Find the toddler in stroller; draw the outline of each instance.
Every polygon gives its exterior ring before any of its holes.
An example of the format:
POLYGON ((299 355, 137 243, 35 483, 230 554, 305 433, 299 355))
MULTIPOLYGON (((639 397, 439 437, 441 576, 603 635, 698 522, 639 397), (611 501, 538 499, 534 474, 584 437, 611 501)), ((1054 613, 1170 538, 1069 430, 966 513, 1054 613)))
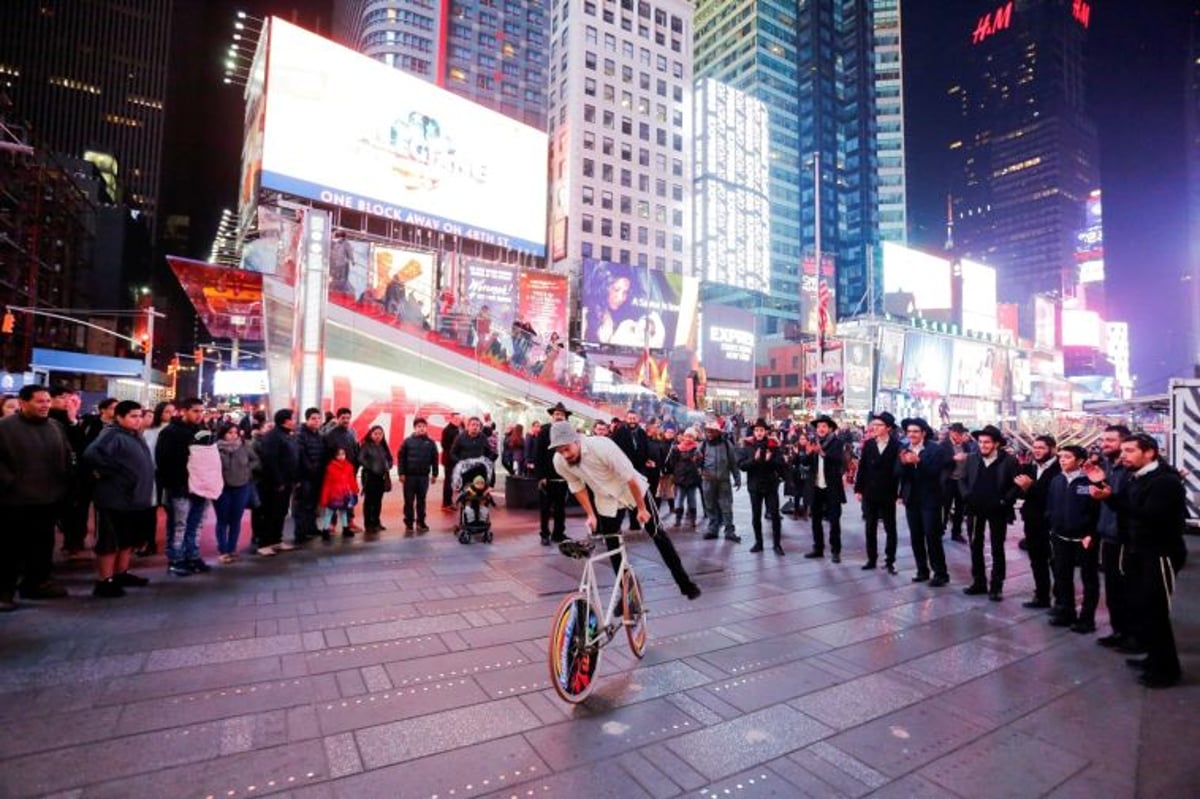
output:
POLYGON ((452 476, 452 488, 456 497, 456 503, 459 509, 459 518, 456 530, 460 543, 467 544, 471 543, 472 536, 479 536, 483 542, 490 543, 493 538, 490 521, 490 508, 495 506, 491 488, 494 475, 492 462, 485 458, 472 458, 460 462, 455 466, 452 476))

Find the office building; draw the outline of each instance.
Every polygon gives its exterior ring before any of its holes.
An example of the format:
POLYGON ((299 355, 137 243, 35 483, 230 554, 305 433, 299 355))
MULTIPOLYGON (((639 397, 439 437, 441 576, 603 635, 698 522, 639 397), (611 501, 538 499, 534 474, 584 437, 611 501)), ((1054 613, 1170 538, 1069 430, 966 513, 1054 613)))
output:
POLYGON ((578 276, 584 258, 679 274, 694 274, 692 247, 692 5, 685 0, 586 0, 581 4, 568 0, 555 0, 551 6, 550 80, 548 89, 551 181, 550 214, 551 265, 578 276))
POLYGON ((39 0, 10 0, 4 4, 4 22, 0 27, 0 91, 11 99, 10 119, 28 122, 28 135, 39 149, 94 161, 106 177, 112 198, 155 218, 158 207, 162 156, 172 0, 98 0, 88 3, 50 3, 39 0))
POLYGON ((1000 302, 1023 302, 1037 292, 1074 297, 1079 280, 1076 257, 1082 210, 1090 193, 1100 185, 1097 158, 1097 134, 1086 108, 1084 48, 1091 19, 1090 3, 1061 0, 979 0, 974 21, 959 31, 952 42, 957 70, 947 88, 957 110, 957 128, 949 142, 956 254, 992 265, 997 269, 1000 302))
POLYGON ((764 334, 780 333, 803 316, 801 262, 819 248, 824 258, 832 255, 836 266, 835 294, 839 317, 867 311, 868 267, 874 267, 876 283, 880 268, 873 251, 881 240, 906 241, 903 107, 900 9, 897 0, 814 1, 803 4, 773 0, 698 0, 696 14, 696 77, 712 78, 753 95, 767 106, 770 132, 771 289, 760 310, 764 334), (813 187, 820 172, 819 202, 813 187), (816 219, 819 204, 821 220, 818 237, 816 219))
POLYGON ((451 2, 428 0, 334 0, 334 39, 375 59, 425 79, 451 91, 542 130, 546 119, 547 16, 549 0, 455 0, 451 2))

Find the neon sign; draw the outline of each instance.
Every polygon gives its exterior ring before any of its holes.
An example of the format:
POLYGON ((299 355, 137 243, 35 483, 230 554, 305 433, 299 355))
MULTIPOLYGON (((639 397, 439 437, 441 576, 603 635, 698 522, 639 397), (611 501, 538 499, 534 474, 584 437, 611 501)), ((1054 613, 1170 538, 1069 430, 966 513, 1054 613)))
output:
POLYGON ((1090 4, 1084 0, 1073 0, 1072 5, 1072 15, 1076 21, 1080 23, 1086 30, 1089 27, 1090 19, 1090 4))
MULTIPOLYGON (((972 35, 972 44, 978 45, 996 33, 1010 28, 1014 2, 1010 1, 991 12, 983 15, 978 21, 972 35)), ((1075 0, 1077 5, 1083 0, 1075 0)))

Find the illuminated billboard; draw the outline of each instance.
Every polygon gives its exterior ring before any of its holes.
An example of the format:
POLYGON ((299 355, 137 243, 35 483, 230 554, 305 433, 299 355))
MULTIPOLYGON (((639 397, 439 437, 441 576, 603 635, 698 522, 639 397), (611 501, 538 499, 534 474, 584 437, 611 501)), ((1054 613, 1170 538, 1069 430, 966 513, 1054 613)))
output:
POLYGON ((805 256, 802 262, 800 292, 802 300, 802 331, 813 336, 821 333, 822 285, 827 295, 825 302, 825 335, 831 336, 836 334, 836 271, 833 256, 823 254, 820 273, 818 276, 815 257, 811 255, 805 256))
POLYGON ((1033 297, 1034 321, 1034 339, 1036 348, 1053 349, 1057 344, 1057 307, 1055 301, 1045 296, 1037 295, 1033 297))
POLYGON ((261 177, 262 187, 495 245, 545 255, 547 135, 405 73, 275 18, 271 19, 261 177))
POLYGON ((952 307, 951 265, 947 260, 890 242, 882 242, 884 291, 884 308, 888 313, 902 317, 947 315, 952 307))
POLYGON ((996 333, 998 328, 996 270, 988 266, 965 259, 960 262, 962 281, 962 293, 961 306, 962 316, 961 325, 963 330, 987 333, 996 333))
POLYGON ((1097 189, 1089 193, 1084 205, 1085 222, 1083 228, 1078 235, 1075 255, 1078 269, 1077 278, 1079 283, 1085 284, 1105 281, 1105 273, 1101 191, 1097 189))
POLYGON ((755 356, 755 315, 752 311, 708 302, 703 309, 700 358, 709 379, 753 383, 755 356))
POLYGON ((951 339, 941 336, 932 336, 910 331, 905 336, 902 388, 912 396, 925 399, 944 397, 948 393, 952 360, 951 339))
POLYGON ((1062 347, 1083 347, 1095 349, 1102 349, 1104 342, 1105 324, 1097 312, 1083 309, 1073 309, 1063 308, 1062 313, 1062 347))
POLYGON ((879 389, 899 389, 902 383, 905 342, 905 331, 889 328, 883 328, 880 333, 879 376, 879 389))
MULTIPOLYGON (((371 245, 365 262, 366 282, 368 293, 387 313, 395 316, 398 320, 417 325, 430 321, 435 307, 435 257, 433 253, 376 245, 371 245)), ((340 268, 342 258, 351 258, 351 264, 357 263, 363 254, 344 240, 335 244, 331 259, 331 291, 340 268), (344 247, 343 255, 338 255, 338 249, 344 247)), ((351 292, 358 290, 354 276, 358 270, 349 273, 352 284, 351 292)))
POLYGON ((845 410, 869 411, 874 403, 871 388, 873 365, 873 354, 871 344, 865 341, 844 340, 842 344, 843 350, 844 404, 845 410))
POLYGON ((770 249, 769 143, 766 106, 754 97, 715 80, 707 79, 698 82, 695 96, 696 112, 696 259, 705 281, 763 293, 769 291, 770 249))
POLYGON ((622 264, 584 259, 582 272, 583 342, 599 346, 660 350, 687 345, 695 320, 699 283, 695 278, 622 264))
POLYGON ((551 333, 557 333, 560 341, 565 341, 567 336, 568 314, 568 284, 566 275, 535 269, 524 269, 519 273, 518 316, 522 321, 532 327, 536 334, 548 341, 551 333))
POLYGON ((1005 348, 959 339, 953 341, 949 394, 997 400, 1002 398, 1006 385, 1008 365, 1005 348))

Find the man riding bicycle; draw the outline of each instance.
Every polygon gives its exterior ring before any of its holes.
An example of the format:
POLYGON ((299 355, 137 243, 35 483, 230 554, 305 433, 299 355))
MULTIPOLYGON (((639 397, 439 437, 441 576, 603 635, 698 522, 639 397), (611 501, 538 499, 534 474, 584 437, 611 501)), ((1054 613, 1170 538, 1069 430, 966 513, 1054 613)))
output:
MULTIPOLYGON (((553 462, 555 470, 561 475, 587 515, 589 530, 604 536, 609 552, 620 547, 620 521, 618 513, 621 509, 636 510, 637 521, 644 527, 683 594, 694 601, 702 592, 686 572, 672 543, 663 529, 657 515, 657 503, 648 495, 648 482, 616 444, 607 437, 582 437, 567 421, 556 421, 551 426, 549 447, 554 453, 553 462), (589 487, 595 498, 595 506, 589 494, 589 487)), ((614 570, 620 570, 620 557, 612 557, 614 570)))

